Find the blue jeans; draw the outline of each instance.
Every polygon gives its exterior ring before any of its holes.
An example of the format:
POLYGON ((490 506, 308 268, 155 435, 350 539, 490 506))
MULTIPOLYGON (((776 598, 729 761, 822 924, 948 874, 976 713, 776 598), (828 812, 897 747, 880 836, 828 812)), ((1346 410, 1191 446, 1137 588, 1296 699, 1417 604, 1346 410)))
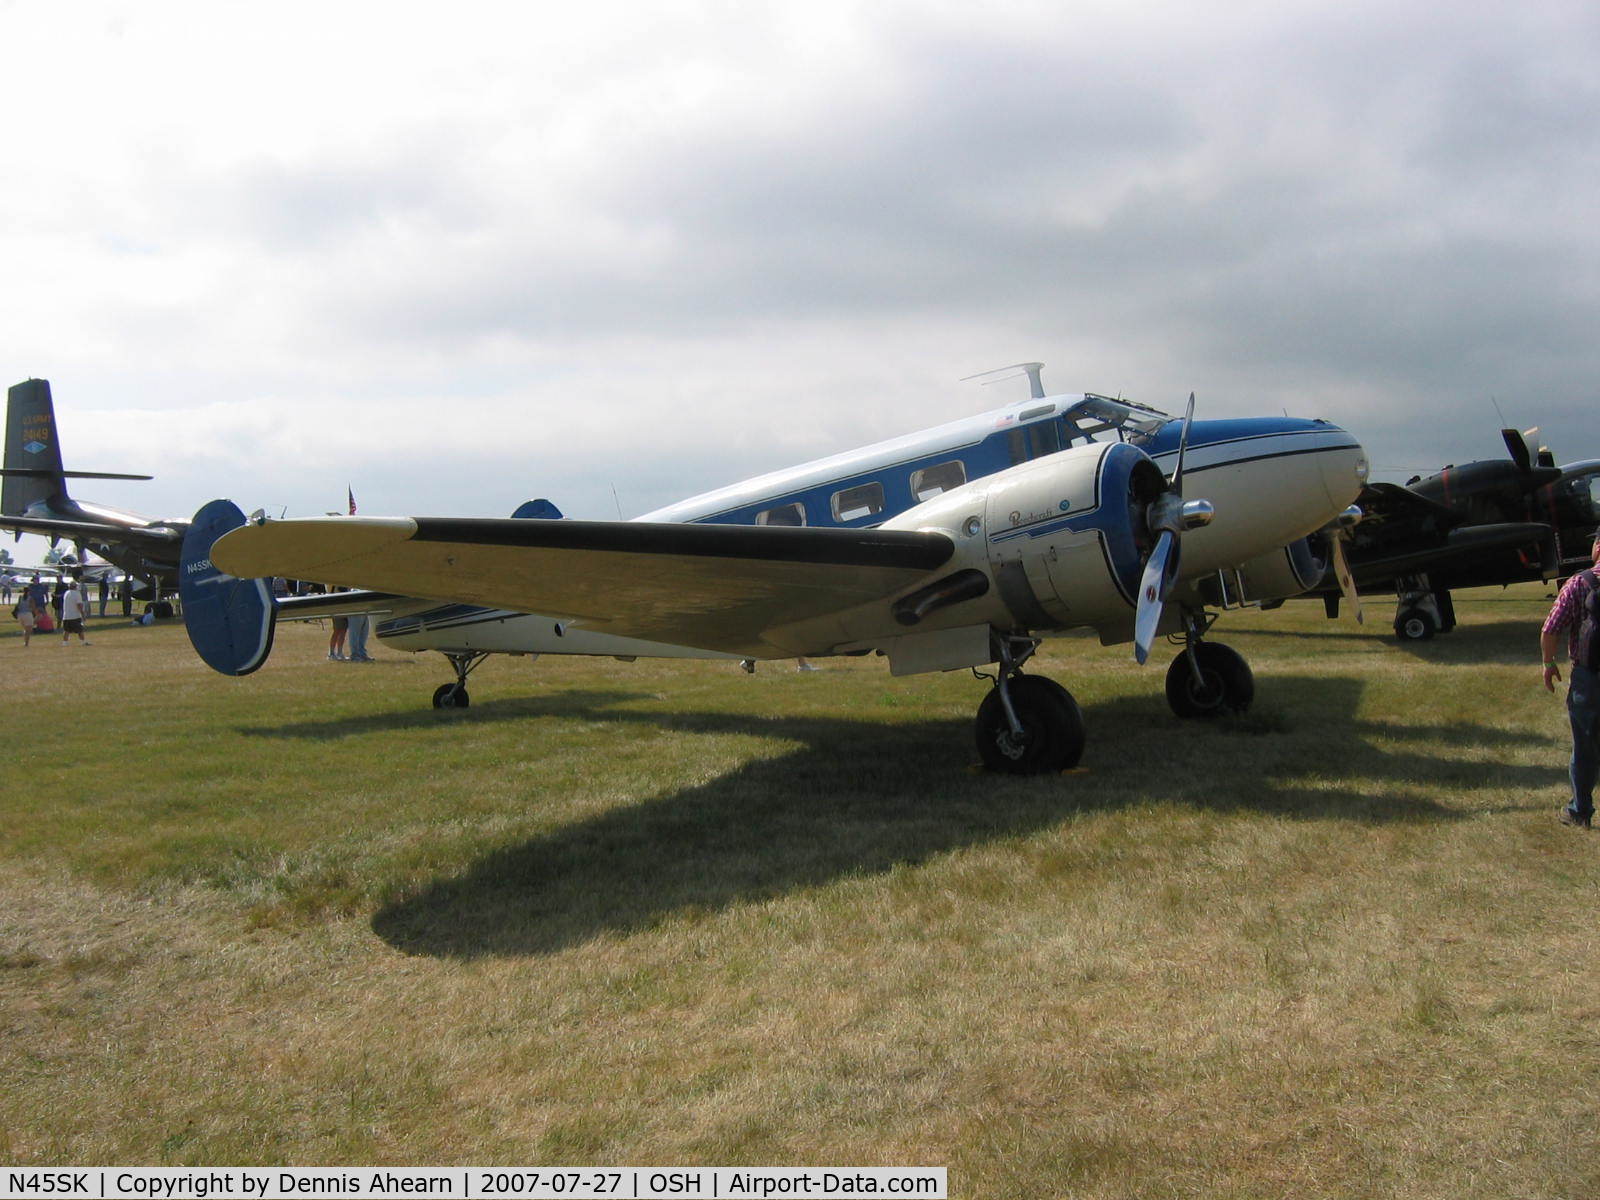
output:
POLYGON ((1573 665, 1570 670, 1570 681, 1567 702, 1573 742, 1569 771, 1573 795, 1567 810, 1577 818, 1593 817, 1594 812, 1593 793, 1600 770, 1600 676, 1581 666, 1573 665))
POLYGON ((370 620, 367 615, 352 615, 348 622, 347 646, 349 657, 353 659, 363 659, 368 657, 367 642, 370 620))

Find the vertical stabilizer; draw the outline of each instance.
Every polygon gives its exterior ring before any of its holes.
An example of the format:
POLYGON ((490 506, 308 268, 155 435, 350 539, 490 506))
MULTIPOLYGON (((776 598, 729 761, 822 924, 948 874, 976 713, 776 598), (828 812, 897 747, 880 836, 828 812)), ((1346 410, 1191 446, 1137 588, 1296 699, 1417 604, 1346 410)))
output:
POLYGON ((67 495, 49 382, 45 380, 31 379, 9 388, 4 465, 8 472, 0 483, 0 512, 9 515, 23 515, 32 504, 67 495))

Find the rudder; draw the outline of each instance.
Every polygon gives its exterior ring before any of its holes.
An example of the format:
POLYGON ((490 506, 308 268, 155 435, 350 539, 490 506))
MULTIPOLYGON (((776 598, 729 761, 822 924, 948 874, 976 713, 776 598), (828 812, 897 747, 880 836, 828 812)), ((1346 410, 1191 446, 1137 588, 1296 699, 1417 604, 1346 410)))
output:
POLYGON ((272 647, 278 605, 267 580, 236 578, 220 571, 210 561, 211 548, 218 538, 247 523, 243 512, 230 501, 218 499, 199 509, 184 537, 179 574, 179 585, 187 633, 196 652, 212 669, 227 675, 246 675, 256 670, 266 661, 272 647))
POLYGON ((66 489, 49 382, 41 379, 30 379, 9 388, 4 466, 7 471, 0 489, 0 511, 7 515, 23 515, 32 504, 65 495, 66 489))

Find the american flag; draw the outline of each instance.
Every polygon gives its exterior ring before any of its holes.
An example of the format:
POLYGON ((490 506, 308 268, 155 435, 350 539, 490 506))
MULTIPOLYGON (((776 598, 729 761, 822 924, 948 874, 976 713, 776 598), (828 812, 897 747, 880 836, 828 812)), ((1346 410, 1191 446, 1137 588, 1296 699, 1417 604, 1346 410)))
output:
POLYGON ((347 483, 348 511, 349 516, 357 514, 357 505, 353 495, 353 491, 347 483))

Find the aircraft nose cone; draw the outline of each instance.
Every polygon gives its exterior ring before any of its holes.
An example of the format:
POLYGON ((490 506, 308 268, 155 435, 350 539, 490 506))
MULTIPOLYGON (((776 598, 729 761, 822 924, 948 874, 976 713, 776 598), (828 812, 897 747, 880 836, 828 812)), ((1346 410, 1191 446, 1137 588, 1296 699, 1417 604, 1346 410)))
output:
POLYGON ((1366 484, 1370 471, 1369 458, 1363 446, 1351 435, 1340 427, 1330 424, 1327 429, 1328 440, 1334 444, 1347 443, 1335 452, 1322 454, 1322 481, 1330 503, 1336 511, 1342 510, 1355 500, 1366 484))

